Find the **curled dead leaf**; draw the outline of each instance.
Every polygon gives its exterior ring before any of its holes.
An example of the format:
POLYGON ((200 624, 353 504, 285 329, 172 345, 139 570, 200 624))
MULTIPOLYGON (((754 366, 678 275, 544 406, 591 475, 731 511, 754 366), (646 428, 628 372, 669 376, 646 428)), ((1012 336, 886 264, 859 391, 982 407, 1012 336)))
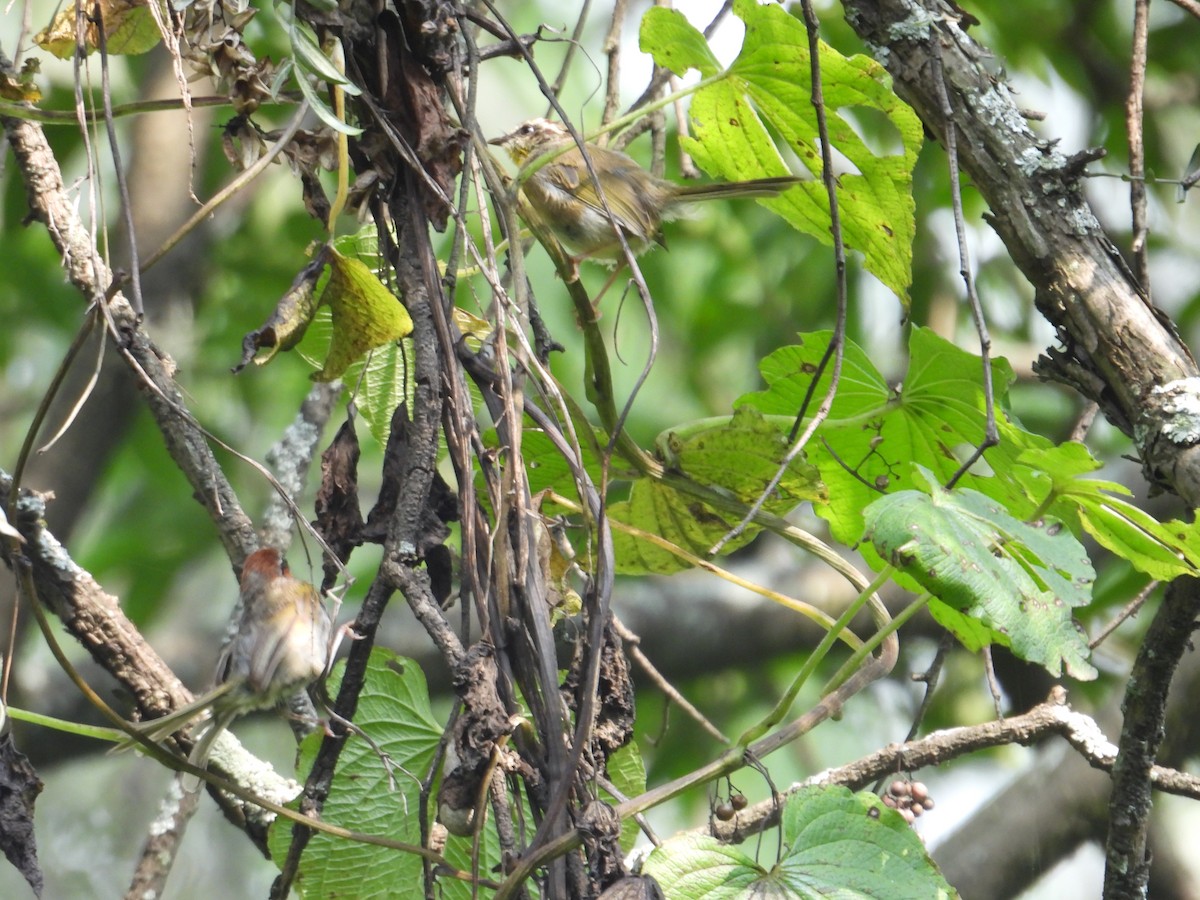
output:
POLYGON ((319 304, 315 295, 316 286, 328 262, 329 247, 325 246, 319 251, 314 258, 297 276, 266 321, 260 328, 246 334, 243 340, 242 361, 232 370, 237 373, 252 361, 259 365, 267 364, 280 350, 289 350, 300 341, 319 304), (269 350, 265 356, 255 359, 256 352, 261 349, 269 350))

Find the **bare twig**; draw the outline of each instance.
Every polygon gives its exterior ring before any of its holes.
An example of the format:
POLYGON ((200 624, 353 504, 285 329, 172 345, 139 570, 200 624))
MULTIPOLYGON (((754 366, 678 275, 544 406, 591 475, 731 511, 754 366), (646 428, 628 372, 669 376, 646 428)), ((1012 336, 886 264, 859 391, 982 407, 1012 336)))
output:
POLYGON ((731 741, 663 675, 640 648, 640 638, 626 627, 620 619, 614 615, 614 628, 623 641, 630 656, 640 665, 647 675, 668 700, 676 704, 704 730, 718 742, 728 745, 731 741))
POLYGON ((1159 581, 1151 581, 1110 621, 1089 641, 1089 649, 1093 650, 1105 641, 1125 621, 1138 613, 1150 595, 1159 585, 1159 581))
MULTIPOLYGON (((954 113, 945 84, 945 76, 939 56, 935 56, 934 86, 942 105, 941 112, 944 122, 944 141, 949 169, 952 204, 959 255, 960 275, 963 279, 974 323, 979 339, 986 418, 985 432, 980 442, 946 483, 946 488, 951 489, 957 482, 982 456, 987 449, 999 443, 995 412, 995 399, 990 355, 991 339, 975 284, 966 237, 962 203, 956 128, 954 121, 954 113)), ((993 687, 993 695, 999 708, 998 695, 993 687)))
POLYGON ((606 83, 605 101, 601 118, 601 125, 608 125, 616 114, 620 98, 620 74, 621 36, 628 9, 628 0, 615 0, 608 33, 603 44, 603 52, 608 56, 608 69, 606 83))
POLYGON ((1194 0, 1169 0, 1186 12, 1197 18, 1200 18, 1200 4, 1194 0))
POLYGON ((815 112, 822 163, 822 181, 828 198, 837 290, 837 309, 832 339, 812 378, 789 438, 792 443, 771 480, 756 499, 744 517, 711 548, 710 554, 715 555, 730 541, 740 536, 772 495, 791 465, 829 414, 840 383, 845 337, 848 297, 845 251, 838 200, 837 178, 834 171, 820 66, 819 24, 810 0, 801 0, 808 40, 811 86, 810 101, 815 112), (829 387, 809 422, 798 435, 809 402, 830 360, 832 364, 829 387))
POLYGON ((1143 107, 1147 53, 1149 0, 1135 0, 1130 70, 1130 84, 1125 106, 1127 131, 1129 144, 1129 161, 1132 240, 1131 249, 1134 257, 1137 275, 1143 290, 1149 295, 1151 291, 1147 240, 1148 236, 1147 201, 1145 178, 1145 156, 1143 118, 1143 107))
POLYGON ((1081 412, 1072 430, 1068 440, 1082 442, 1086 436, 1092 425, 1099 410, 1098 404, 1090 400, 1085 402, 1084 408, 1081 412))
MULTIPOLYGON (((1117 756, 1117 749, 1106 737, 1092 718, 1071 708, 1066 702, 1066 690, 1057 685, 1047 701, 1021 715, 977 725, 941 730, 919 740, 891 745, 845 766, 827 770, 783 791, 785 797, 812 785, 839 784, 856 791, 885 776, 944 764, 954 759, 990 748, 1015 744, 1030 745, 1054 734, 1060 735, 1095 768, 1112 772, 1117 756)), ((768 801, 748 806, 732 823, 715 823, 714 836, 725 841, 740 841, 768 827, 778 824, 777 807, 768 801)), ((1200 800, 1200 777, 1155 765, 1149 775, 1156 789, 1200 800)))
POLYGON ((170 789, 161 804, 159 815, 151 826, 138 861, 132 881, 125 895, 125 900, 139 900, 143 898, 160 896, 176 857, 188 824, 198 805, 201 794, 197 791, 190 791, 182 789, 182 775, 177 775, 170 781, 170 789))
POLYGON ((100 2, 95 2, 92 7, 92 14, 96 28, 101 66, 103 104, 105 115, 104 120, 121 203, 121 213, 126 230, 130 262, 129 280, 132 306, 139 321, 143 318, 144 312, 138 256, 138 244, 133 221, 133 211, 112 112, 113 107, 110 86, 109 60, 107 44, 107 27, 103 19, 103 11, 100 2))

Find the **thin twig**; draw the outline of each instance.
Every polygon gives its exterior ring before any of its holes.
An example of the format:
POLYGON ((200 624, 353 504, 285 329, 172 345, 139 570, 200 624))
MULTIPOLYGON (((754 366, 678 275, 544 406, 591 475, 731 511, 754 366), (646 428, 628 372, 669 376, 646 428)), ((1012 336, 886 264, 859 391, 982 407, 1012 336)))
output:
POLYGON ((1186 12, 1199 19, 1200 19, 1200 4, 1194 0, 1169 0, 1186 12))
MULTIPOLYGON (((566 82, 574 56, 581 44, 583 34, 591 4, 591 0, 583 0, 571 37, 567 42, 567 49, 558 75, 551 89, 552 98, 558 98, 561 94, 566 82)), ((553 101, 550 108, 547 112, 547 116, 555 109, 553 101)))
POLYGON ((615 0, 608 33, 603 44, 603 52, 608 56, 608 69, 606 83, 605 101, 601 117, 601 126, 608 125, 616 114, 620 98, 620 77, 621 37, 628 8, 628 0, 615 0))
POLYGON ((295 114, 279 137, 262 157, 236 177, 209 200, 155 250, 138 271, 144 272, 155 264, 215 211, 221 205, 234 196, 266 169, 286 147, 300 128, 308 109, 307 101, 303 101, 295 114))
POLYGON ((952 489, 957 482, 982 457, 985 450, 999 443, 995 414, 995 403, 991 361, 990 356, 991 340, 981 304, 976 291, 966 236, 962 202, 957 143, 957 131, 954 120, 954 113, 945 84, 945 76, 940 57, 935 54, 932 61, 934 65, 933 83, 939 99, 944 123, 944 140, 949 172, 952 204, 959 255, 960 275, 963 279, 975 327, 979 338, 986 417, 984 437, 946 483, 946 489, 952 489))
POLYGON ((1095 401, 1087 400, 1079 415, 1068 439, 1071 441, 1082 442, 1086 436, 1099 410, 1099 406, 1095 401))
POLYGON ((769 483, 759 495, 743 518, 710 549, 710 555, 715 555, 730 541, 741 535, 773 494, 791 465, 829 414, 840 383, 844 349, 848 302, 845 249, 840 216, 836 175, 834 171, 820 66, 819 24, 810 0, 801 0, 808 39, 811 86, 810 101, 815 113, 822 161, 822 181, 828 198, 837 290, 837 308, 833 335, 825 354, 810 383, 808 393, 797 416, 790 439, 794 441, 769 483), (832 356, 829 386, 822 401, 801 433, 796 435, 805 414, 808 402, 832 356))
POLYGON ((1130 84, 1125 106, 1129 153, 1130 193, 1132 236, 1131 250, 1135 261, 1135 269, 1143 291, 1149 296, 1151 290, 1147 239, 1149 230, 1147 212, 1147 194, 1145 180, 1145 156, 1143 110, 1148 36, 1149 0, 1135 0, 1130 69, 1130 84))
MULTIPOLYGON (((75 125, 80 122, 76 110, 58 110, 27 106, 0 99, 0 116, 30 120, 47 125, 75 125)), ((160 99, 156 100, 143 100, 112 106, 110 111, 86 111, 84 121, 97 122, 109 115, 114 119, 154 112, 174 112, 185 108, 182 99, 160 99)), ((231 102, 228 97, 220 96, 191 97, 191 107, 210 107, 229 106, 231 102)))
POLYGON ((1002 702, 1002 692, 996 674, 991 645, 983 647, 982 653, 985 675, 997 719, 1003 719, 1002 702))
POLYGON ((1133 598, 1123 607, 1121 611, 1100 630, 1095 637, 1089 641, 1089 650, 1094 650, 1112 635, 1121 624, 1138 613, 1152 592, 1161 584, 1157 581, 1151 581, 1133 598))
POLYGON ((725 745, 731 744, 730 739, 725 735, 686 698, 657 668, 641 649, 639 636, 629 630, 614 613, 613 620, 614 629, 625 645, 629 654, 643 669, 652 681, 665 696, 669 700, 678 706, 716 740, 725 745))
POLYGON ((130 257, 130 271, 129 280, 131 292, 131 302, 139 322, 144 315, 144 308, 138 259, 138 244, 133 219, 133 213, 126 174, 124 170, 112 112, 112 100, 110 86, 109 58, 107 50, 107 27, 104 21, 101 3, 97 0, 93 6, 93 15, 97 34, 101 65, 102 93, 105 126, 109 142, 121 204, 121 213, 127 233, 127 240, 130 257))

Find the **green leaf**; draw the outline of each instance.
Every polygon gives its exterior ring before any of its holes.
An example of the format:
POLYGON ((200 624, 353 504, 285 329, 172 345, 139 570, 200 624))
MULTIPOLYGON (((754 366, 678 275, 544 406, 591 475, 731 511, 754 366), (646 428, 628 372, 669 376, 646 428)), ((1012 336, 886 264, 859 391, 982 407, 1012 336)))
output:
MULTIPOLYGON (((944 483, 958 470, 965 455, 983 440, 986 424, 981 361, 927 329, 912 329, 909 368, 901 386, 893 390, 862 349, 851 342, 846 344, 841 380, 828 418, 806 450, 828 488, 829 502, 815 510, 829 521, 835 539, 852 546, 861 539, 864 526, 863 509, 882 493, 914 487, 909 463, 928 468, 944 483)), ((998 500, 1021 518, 1036 507, 1009 474, 1025 449, 1051 446, 1048 440, 1020 429, 1003 414, 1013 373, 1005 359, 991 361, 1000 442, 959 482, 998 500)), ((831 332, 819 332, 801 336, 799 344, 778 349, 759 364, 768 389, 739 397, 734 406, 752 406, 769 416, 796 416, 831 337, 831 332)), ((813 394, 810 411, 828 391, 832 367, 828 366, 813 394)))
POLYGON ((1013 475, 1026 489, 1039 506, 1089 534, 1104 547, 1154 579, 1167 581, 1183 574, 1195 575, 1200 564, 1196 541, 1197 528, 1191 524, 1178 522, 1160 523, 1148 512, 1112 494, 1129 495, 1130 491, 1119 483, 1081 477, 1101 465, 1082 444, 1072 442, 1060 446, 1027 450, 1019 457, 1013 475))
POLYGON ((361 94, 361 90, 341 72, 334 65, 321 48, 309 26, 302 22, 293 20, 289 29, 291 44, 295 59, 302 69, 330 83, 339 85, 346 94, 355 95, 361 94))
POLYGON ((931 597, 927 605, 927 609, 934 620, 953 635, 969 652, 976 653, 993 644, 1008 645, 1003 635, 990 628, 981 621, 950 606, 935 597, 931 597))
POLYGON ((657 6, 649 9, 643 17, 639 33, 639 46, 642 51, 652 55, 656 63, 681 76, 694 67, 706 78, 720 71, 720 66, 703 35, 679 11, 657 6))
MULTIPOLYGON (((385 447, 390 433, 392 417, 398 403, 412 400, 413 384, 408 377, 413 363, 411 338, 405 338, 374 349, 348 366, 341 377, 348 391, 352 392, 355 408, 380 446, 385 447)), ((316 373, 322 369, 332 341, 334 330, 331 311, 327 308, 317 310, 297 351, 316 373)))
POLYGON ((1045 518, 1031 524, 1016 519, 995 501, 971 489, 943 490, 928 471, 923 470, 928 492, 902 491, 880 499, 866 509, 867 534, 878 554, 948 605, 976 618, 1000 635, 1018 657, 1041 665, 1057 677, 1065 666, 1071 676, 1084 680, 1096 677, 1085 638, 1071 618, 1070 609, 1088 604, 1095 573, 1082 546, 1059 520, 1045 518))
POLYGON ((656 879, 668 900, 691 900, 702 897, 706 900, 741 900, 748 897, 786 897, 790 895, 781 891, 776 878, 737 846, 722 843, 708 835, 686 834, 670 840, 648 854, 642 872, 656 879))
POLYGON ((919 838, 901 816, 869 792, 854 794, 842 786, 807 787, 788 798, 782 817, 783 840, 786 848, 783 858, 769 871, 738 847, 723 844, 708 836, 689 834, 666 842, 648 856, 642 872, 657 879, 669 900, 701 898, 717 900, 752 897, 793 898, 835 897, 843 900, 935 900, 957 896, 931 860, 919 838))
MULTIPOLYGON (((786 438, 777 425, 768 421, 750 406, 737 410, 732 418, 714 425, 711 420, 686 430, 673 431, 658 440, 658 448, 667 468, 702 486, 717 489, 746 505, 755 501, 774 476, 788 449, 786 438)), ((629 500, 611 505, 609 512, 612 519, 659 536, 697 556, 706 556, 712 545, 738 523, 741 515, 725 512, 666 482, 643 478, 633 485, 629 500)), ((671 552, 640 537, 614 529, 613 538, 618 571, 627 574, 645 572, 668 573, 686 569, 690 565, 671 552)), ((816 469, 801 458, 795 459, 763 509, 776 514, 784 514, 806 500, 824 502, 827 494, 816 469)), ((738 539, 725 546, 726 553, 748 543, 761 529, 751 527, 738 539)))
POLYGON ((414 385, 408 376, 413 364, 411 341, 407 340, 388 343, 371 351, 364 361, 354 364, 347 370, 346 379, 348 386, 357 387, 356 407, 380 446, 387 446, 393 414, 399 402, 408 401, 410 412, 414 385))
MULTIPOLYGON (((677 72, 693 66, 711 81, 694 94, 690 111, 692 136, 680 142, 704 170, 732 181, 783 174, 787 170, 767 130, 767 124, 797 155, 814 179, 763 203, 798 229, 831 246, 829 203, 821 172, 817 117, 811 103, 811 75, 807 33, 803 23, 777 5, 760 5, 751 0, 736 0, 733 11, 747 24, 743 47, 735 63, 719 78, 713 58, 695 47, 700 35, 663 10, 650 10, 642 26, 642 46, 657 62, 677 72)), ((822 42, 819 49, 827 126, 831 145, 854 170, 837 172, 838 202, 845 243, 865 255, 867 268, 896 293, 907 310, 907 293, 911 280, 911 250, 915 227, 912 173, 924 137, 919 119, 893 92, 889 76, 880 64, 865 56, 844 57, 822 42), (860 120, 881 117, 896 146, 875 152, 858 133, 847 116, 860 120)))
MULTIPOLYGON (((636 797, 646 791, 646 778, 644 762, 638 749, 636 742, 632 741, 611 754, 607 761, 606 769, 608 777, 613 786, 627 798, 636 797)), ((632 850, 640 833, 640 828, 632 817, 622 823, 620 843, 623 851, 628 852, 632 850)))
MULTIPOLYGON (((418 811, 420 784, 404 770, 420 779, 426 771, 443 730, 431 713, 425 680, 417 664, 377 647, 371 654, 364 688, 354 721, 397 766, 394 791, 389 785, 386 768, 377 751, 361 738, 351 736, 340 756, 333 788, 321 814, 325 821, 350 829, 419 844, 418 811)), ((423 896, 421 858, 382 847, 315 834, 301 859, 301 876, 305 897, 423 896), (406 885, 410 893, 396 893, 397 885, 406 885)), ((274 860, 281 865, 291 844, 292 823, 281 819, 270 830, 268 842, 274 860)), ((322 736, 318 732, 302 743, 300 777, 310 769, 322 736)), ((342 667, 331 681, 330 692, 336 694, 342 667)))
POLYGON ((338 117, 334 111, 309 81, 307 73, 298 66, 294 68, 295 79, 304 97, 315 114, 329 127, 348 136, 357 136, 363 133, 363 129, 355 126, 350 125, 338 117))
POLYGON ((888 900, 931 900, 957 897, 956 891, 943 879, 919 838, 898 812, 888 807, 872 792, 853 793, 842 786, 807 787, 789 798, 782 817, 783 838, 788 849, 779 866, 785 886, 799 897, 884 898, 888 900))

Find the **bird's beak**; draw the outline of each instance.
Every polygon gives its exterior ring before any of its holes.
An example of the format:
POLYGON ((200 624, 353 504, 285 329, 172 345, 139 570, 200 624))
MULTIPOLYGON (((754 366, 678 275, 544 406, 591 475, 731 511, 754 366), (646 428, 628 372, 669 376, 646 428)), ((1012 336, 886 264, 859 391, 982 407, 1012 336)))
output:
POLYGON ((506 135, 489 140, 487 144, 492 145, 503 146, 509 139, 512 136, 511 133, 506 135))

